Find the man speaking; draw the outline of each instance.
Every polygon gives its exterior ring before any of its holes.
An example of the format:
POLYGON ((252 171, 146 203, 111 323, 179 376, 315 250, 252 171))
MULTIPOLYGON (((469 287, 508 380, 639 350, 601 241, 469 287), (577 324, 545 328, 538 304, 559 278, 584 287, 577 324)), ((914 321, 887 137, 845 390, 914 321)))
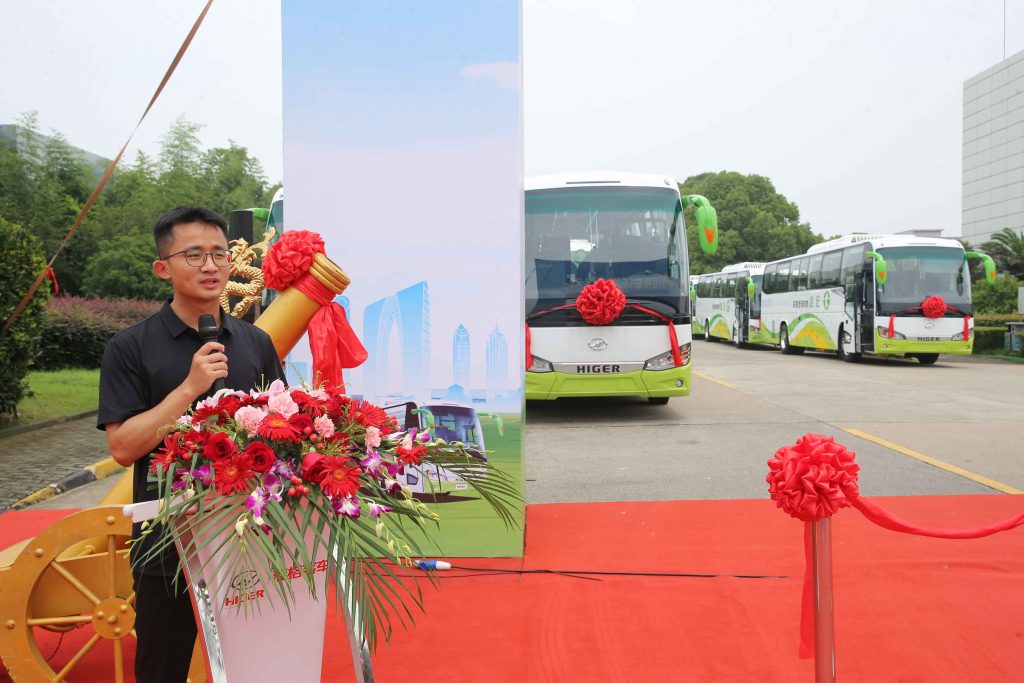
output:
MULTIPOLYGON (((182 206, 161 215, 153 228, 158 256, 152 266, 156 276, 171 283, 174 296, 156 313, 115 335, 108 343, 101 364, 98 428, 105 429, 112 457, 123 466, 133 465, 133 503, 156 499, 156 489, 147 482, 152 453, 163 441, 162 427, 174 422, 195 402, 210 394, 215 381, 223 378, 227 388, 247 391, 285 377, 270 338, 264 331, 222 313, 218 301, 228 281, 230 263, 225 220, 214 212, 198 206, 182 206), (199 333, 199 318, 211 314, 219 327, 217 341, 204 342, 199 333)), ((173 580, 179 572, 179 560, 173 548, 140 566, 135 561, 152 545, 152 535, 132 546, 137 642, 135 672, 138 683, 185 683, 197 631, 191 603, 183 577, 179 575, 177 590, 173 580)), ((142 525, 134 524, 131 537, 139 538, 142 525)))

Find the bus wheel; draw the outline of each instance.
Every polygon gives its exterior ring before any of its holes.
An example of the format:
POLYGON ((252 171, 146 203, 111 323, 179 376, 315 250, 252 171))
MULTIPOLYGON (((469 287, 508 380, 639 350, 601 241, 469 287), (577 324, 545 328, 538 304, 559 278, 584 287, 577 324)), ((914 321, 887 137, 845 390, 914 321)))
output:
POLYGON ((931 365, 935 364, 938 359, 939 354, 935 353, 921 353, 919 354, 915 354, 915 356, 918 360, 920 364, 925 365, 931 365))
POLYGON ((837 349, 837 358, 846 362, 856 362, 860 360, 860 354, 855 352, 851 354, 845 351, 844 331, 841 326, 839 330, 837 349))
POLYGON ((648 403, 652 405, 665 405, 669 402, 669 397, 648 397, 648 403))
POLYGON ((713 338, 710 332, 710 328, 709 324, 706 319, 704 322, 704 339, 707 343, 713 341, 713 338))
POLYGON ((732 338, 733 342, 737 348, 743 348, 743 343, 741 337, 739 327, 734 326, 732 334, 732 338))
POLYGON ((783 323, 780 329, 780 350, 783 354, 790 355, 795 355, 803 353, 804 349, 801 347, 796 347, 791 345, 788 335, 788 327, 783 323))

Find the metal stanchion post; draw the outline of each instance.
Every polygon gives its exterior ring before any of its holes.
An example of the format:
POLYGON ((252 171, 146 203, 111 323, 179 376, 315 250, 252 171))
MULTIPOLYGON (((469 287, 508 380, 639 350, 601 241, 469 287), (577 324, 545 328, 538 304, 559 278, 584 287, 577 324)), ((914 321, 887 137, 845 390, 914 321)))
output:
POLYGON ((831 529, 829 519, 825 518, 819 521, 811 523, 812 546, 814 563, 815 611, 815 639, 814 643, 815 655, 815 683, 832 683, 836 680, 833 603, 832 558, 831 529))

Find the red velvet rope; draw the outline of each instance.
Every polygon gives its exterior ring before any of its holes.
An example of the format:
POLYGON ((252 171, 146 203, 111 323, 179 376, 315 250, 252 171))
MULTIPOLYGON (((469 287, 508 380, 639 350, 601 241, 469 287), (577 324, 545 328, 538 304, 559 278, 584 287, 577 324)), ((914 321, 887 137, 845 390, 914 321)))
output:
POLYGON ((315 383, 322 383, 329 388, 344 392, 343 369, 356 367, 367 359, 368 354, 348 322, 343 308, 333 300, 334 292, 307 271, 290 285, 321 306, 309 323, 308 334, 313 361, 313 379, 315 383))

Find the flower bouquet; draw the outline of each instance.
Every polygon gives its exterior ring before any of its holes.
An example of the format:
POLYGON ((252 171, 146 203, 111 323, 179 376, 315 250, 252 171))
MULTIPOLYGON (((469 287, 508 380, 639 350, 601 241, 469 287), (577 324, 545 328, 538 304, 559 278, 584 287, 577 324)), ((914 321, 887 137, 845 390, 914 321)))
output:
POLYGON ((278 380, 267 389, 244 392, 223 390, 203 401, 171 427, 153 460, 150 478, 156 482, 162 505, 145 532, 157 536, 154 544, 135 561, 142 563, 174 544, 171 528, 188 541, 179 546, 183 562, 194 562, 201 552, 211 562, 208 545, 217 544, 218 575, 229 577, 255 572, 290 611, 294 599, 293 578, 315 595, 319 587, 335 586, 337 599, 352 623, 360 624, 372 649, 378 631, 390 636, 392 614, 411 616, 407 599, 422 607, 421 595, 414 582, 400 580, 400 574, 421 554, 417 542, 439 518, 399 481, 407 466, 431 467, 461 479, 485 501, 507 525, 516 525, 520 494, 513 478, 474 454, 473 446, 438 439, 427 430, 398 430, 397 422, 379 407, 328 389, 287 388, 278 380))

